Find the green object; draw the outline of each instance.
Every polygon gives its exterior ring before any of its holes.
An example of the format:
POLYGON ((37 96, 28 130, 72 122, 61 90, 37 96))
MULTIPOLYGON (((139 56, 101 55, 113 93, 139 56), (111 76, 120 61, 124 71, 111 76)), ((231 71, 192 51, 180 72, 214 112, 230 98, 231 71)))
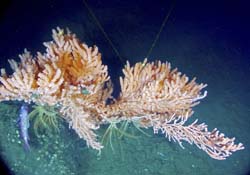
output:
POLYGON ((85 88, 84 87, 81 91, 81 93, 85 95, 89 95, 91 93, 85 88))
POLYGON ((59 131, 59 122, 61 119, 56 108, 57 107, 52 106, 42 105, 34 105, 32 106, 33 110, 29 113, 29 119, 33 121, 33 125, 34 131, 37 136, 40 136, 41 133, 44 132, 44 131, 49 133, 53 131, 59 131))
POLYGON ((110 122, 109 126, 107 128, 104 133, 102 137, 101 142, 103 145, 107 145, 109 144, 112 150, 113 151, 114 151, 113 140, 121 139, 124 135, 125 136, 129 138, 133 138, 135 139, 138 137, 134 135, 127 132, 127 130, 129 126, 129 121, 122 121, 121 123, 117 123, 114 121, 115 122, 110 122))

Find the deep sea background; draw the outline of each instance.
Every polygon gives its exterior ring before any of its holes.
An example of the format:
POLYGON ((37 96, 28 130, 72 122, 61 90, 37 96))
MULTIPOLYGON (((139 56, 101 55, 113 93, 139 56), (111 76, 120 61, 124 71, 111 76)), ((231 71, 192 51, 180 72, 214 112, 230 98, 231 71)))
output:
POLYGON ((224 161, 214 160, 195 146, 184 143, 184 150, 176 143, 170 142, 161 135, 153 135, 151 130, 146 131, 151 137, 146 136, 131 128, 132 134, 139 135, 138 139, 124 138, 114 142, 114 152, 108 145, 100 156, 95 151, 87 148, 84 141, 80 139, 66 124, 62 123, 61 132, 53 135, 45 135, 41 138, 31 137, 32 152, 28 153, 24 151, 17 132, 16 120, 20 103, 12 102, 0 103, 0 138, 1 174, 36 175, 60 175, 64 174, 71 175, 177 175, 246 175, 250 173, 250 101, 250 33, 250 13, 247 1, 228 1, 142 0, 105 0, 85 0, 92 10, 122 58, 120 60, 93 19, 82 0, 19 0, 1 0, 0 5, 0 68, 4 67, 8 69, 8 59, 12 58, 18 60, 18 55, 26 48, 34 54, 38 51, 44 51, 43 42, 52 40, 50 31, 58 26, 69 29, 90 46, 97 45, 102 55, 103 61, 109 68, 109 72, 115 87, 115 97, 119 92, 119 77, 125 61, 129 60, 131 64, 143 60, 147 54, 165 17, 174 3, 173 9, 148 60, 153 61, 157 59, 170 62, 175 67, 190 77, 197 77, 197 82, 207 83, 208 96, 195 108, 195 112, 191 120, 197 118, 208 125, 210 130, 217 128, 228 137, 236 137, 236 143, 243 142, 245 149, 237 152, 224 161))

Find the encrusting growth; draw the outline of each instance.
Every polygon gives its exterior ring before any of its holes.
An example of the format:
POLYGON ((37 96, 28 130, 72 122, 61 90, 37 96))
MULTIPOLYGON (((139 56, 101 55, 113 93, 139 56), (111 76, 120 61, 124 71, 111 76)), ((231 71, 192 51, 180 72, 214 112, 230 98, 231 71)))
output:
POLYGON ((32 56, 26 49, 20 57, 21 61, 9 60, 10 65, 14 73, 11 76, 6 74, 5 69, 1 69, 0 86, 0 101, 18 100, 39 105, 57 106, 60 116, 64 118, 80 137, 86 140, 87 145, 95 149, 99 150, 103 147, 97 139, 95 131, 103 124, 108 124, 114 122, 118 123, 124 121, 136 122, 142 128, 147 128, 152 127, 155 133, 161 132, 165 134, 168 139, 176 141, 182 146, 182 140, 194 144, 215 159, 223 160, 233 153, 238 150, 244 149, 243 144, 234 144, 234 138, 228 138, 215 129, 211 132, 207 130, 207 125, 197 123, 197 119, 192 124, 186 125, 188 118, 192 116, 193 112, 192 107, 198 104, 200 100, 207 96, 207 91, 201 92, 207 84, 197 84, 194 79, 190 80, 185 74, 182 74, 175 69, 171 69, 170 63, 164 63, 157 61, 151 63, 147 62, 147 58, 131 67, 128 61, 123 70, 124 76, 120 78, 121 91, 119 96, 116 100, 111 96, 113 89, 106 65, 102 64, 101 56, 96 46, 92 47, 88 47, 85 43, 81 43, 77 37, 68 30, 65 34, 64 30, 57 28, 57 30, 53 30, 53 41, 44 43, 47 51, 43 54, 38 52, 36 56, 32 56), (111 103, 107 103, 107 99, 111 99, 111 103))

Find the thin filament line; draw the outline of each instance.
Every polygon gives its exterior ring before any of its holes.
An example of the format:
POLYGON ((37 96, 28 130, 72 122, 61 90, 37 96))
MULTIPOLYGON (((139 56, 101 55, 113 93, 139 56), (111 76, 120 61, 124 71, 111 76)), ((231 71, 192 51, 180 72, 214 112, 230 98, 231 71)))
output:
POLYGON ((123 60, 115 46, 107 34, 99 21, 92 10, 90 8, 85 0, 83 0, 83 2, 85 6, 89 12, 91 16, 94 20, 96 24, 100 30, 103 34, 106 39, 109 43, 115 53, 121 62, 121 63, 125 64, 125 61, 123 60))
POLYGON ((155 39, 152 44, 147 54, 146 58, 150 58, 149 57, 152 52, 152 51, 154 48, 157 42, 164 27, 169 18, 171 13, 174 8, 175 4, 175 0, 172 4, 171 8, 170 9, 165 17, 159 30, 155 38, 155 39))

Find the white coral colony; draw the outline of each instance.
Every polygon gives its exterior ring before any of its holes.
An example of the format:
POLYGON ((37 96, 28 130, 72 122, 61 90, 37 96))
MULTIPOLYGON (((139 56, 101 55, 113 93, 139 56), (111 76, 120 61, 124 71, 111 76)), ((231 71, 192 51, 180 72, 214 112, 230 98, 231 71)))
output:
POLYGON ((111 98, 112 88, 106 65, 102 65, 102 59, 97 47, 88 47, 85 43, 81 43, 77 37, 68 31, 65 35, 64 30, 57 28, 57 30, 53 30, 53 41, 44 43, 47 51, 43 54, 38 52, 37 56, 33 56, 26 50, 20 57, 21 61, 17 62, 13 60, 8 60, 14 73, 11 75, 7 75, 4 69, 1 69, 0 86, 0 101, 18 100, 22 100, 29 103, 32 102, 38 105, 59 106, 59 112, 61 116, 68 121, 70 126, 75 130, 78 135, 86 141, 87 145, 100 151, 103 146, 97 139, 94 131, 98 129, 102 124, 118 123, 124 121, 137 122, 141 128, 153 128, 154 133, 162 132, 168 139, 176 141, 182 146, 182 141, 186 141, 205 151, 208 155, 215 159, 223 160, 229 156, 235 151, 244 149, 243 144, 234 144, 234 138, 227 138, 216 129, 209 132, 205 123, 198 124, 197 120, 187 126, 186 122, 193 113, 192 107, 199 104, 199 100, 203 99, 207 94, 206 90, 201 94, 202 89, 206 87, 206 84, 197 84, 194 79, 190 80, 185 74, 182 74, 175 69, 171 69, 170 63, 163 63, 160 61, 150 63, 145 60, 132 66, 127 62, 123 70, 124 76, 120 78, 121 91, 118 99, 111 98), (112 104, 107 104, 108 99, 114 100, 112 104))

